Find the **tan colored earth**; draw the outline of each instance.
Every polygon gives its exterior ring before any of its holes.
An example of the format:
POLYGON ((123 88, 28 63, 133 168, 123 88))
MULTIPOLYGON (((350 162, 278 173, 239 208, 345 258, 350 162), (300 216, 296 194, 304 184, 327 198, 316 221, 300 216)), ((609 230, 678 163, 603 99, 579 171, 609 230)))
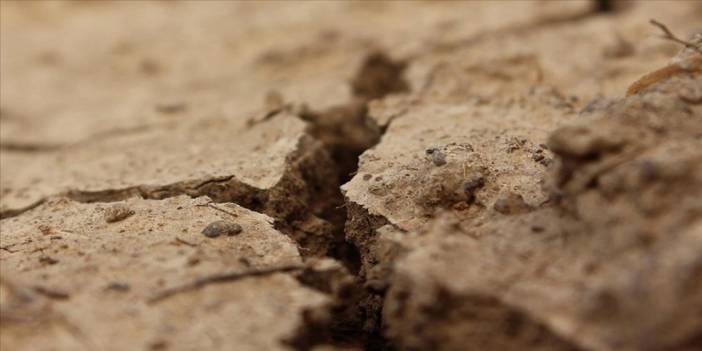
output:
POLYGON ((702 351, 702 3, 698 1, 414 1, 410 2, 330 1, 279 2, 191 1, 0 1, 0 350, 485 350, 702 351))

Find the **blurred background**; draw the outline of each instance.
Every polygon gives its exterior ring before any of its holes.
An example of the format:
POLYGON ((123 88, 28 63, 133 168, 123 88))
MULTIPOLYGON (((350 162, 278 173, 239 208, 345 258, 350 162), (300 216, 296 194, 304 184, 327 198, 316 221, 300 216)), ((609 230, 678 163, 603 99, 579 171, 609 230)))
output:
POLYGON ((287 101, 303 103, 320 110, 346 102, 353 96, 350 82, 368 54, 379 51, 392 60, 410 62, 403 73, 411 91, 416 91, 432 70, 448 61, 459 62, 463 82, 493 70, 521 70, 523 77, 565 89, 583 104, 596 96, 618 96, 636 77, 667 62, 678 46, 655 38, 656 30, 647 23, 649 18, 659 19, 684 37, 699 29, 702 3, 695 1, 575 1, 414 1, 410 2, 274 1, 73 1, 1 1, 1 49, 0 138, 4 150, 56 148, 117 132, 196 119, 225 118, 233 123, 245 120, 261 108, 265 96, 273 90, 287 101), (507 63, 515 57, 528 58, 529 63, 507 63))

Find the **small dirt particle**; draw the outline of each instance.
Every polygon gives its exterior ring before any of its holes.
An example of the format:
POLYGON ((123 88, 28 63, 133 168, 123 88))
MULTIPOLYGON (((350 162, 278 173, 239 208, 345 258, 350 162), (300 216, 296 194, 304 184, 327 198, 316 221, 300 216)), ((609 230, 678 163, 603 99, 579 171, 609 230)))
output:
POLYGON ((245 257, 241 257, 239 258, 238 259, 239 263, 240 263, 246 267, 250 267, 251 266, 251 262, 245 257))
POLYGON ((545 229, 545 228, 539 225, 532 225, 531 227, 531 231, 536 233, 540 233, 544 231, 545 229))
POLYGON ((464 192, 471 192, 471 193, 480 188, 484 186, 485 183, 483 175, 478 174, 466 180, 463 184, 463 188, 464 192))
POLYGON ((109 223, 117 222, 125 219, 134 214, 135 212, 128 207, 127 205, 123 204, 115 204, 105 210, 104 217, 106 222, 109 223))
POLYGON ((156 351, 167 350, 168 348, 168 344, 166 341, 162 340, 158 340, 153 342, 150 344, 150 350, 156 351))
POLYGON ((526 139, 522 138, 515 137, 511 137, 507 140, 506 145, 507 143, 506 151, 507 153, 511 153, 524 147, 527 141, 526 139))
POLYGON ((511 214, 517 214, 529 212, 532 208, 526 203, 521 195, 512 192, 508 192, 500 195, 500 196, 494 204, 494 208, 497 212, 508 215, 511 214))
POLYGON ((464 201, 461 201, 456 203, 452 206, 453 210, 458 211, 464 211, 470 208, 470 204, 468 202, 464 201))
POLYGON ((106 291, 110 291, 125 292, 130 290, 130 285, 126 283, 122 282, 110 282, 105 288, 106 291))
POLYGON ((150 58, 144 58, 139 64, 139 70, 145 75, 149 76, 153 76, 157 75, 161 73, 162 69, 161 65, 156 61, 150 58))
POLYGON ((241 233, 243 229, 239 224, 224 220, 220 220, 210 223, 202 232, 202 234, 208 237, 213 238, 222 235, 232 236, 241 233))
POLYGON ((194 266, 198 265, 201 261, 199 257, 195 256, 191 256, 193 257, 189 257, 186 263, 186 265, 191 267, 194 266))
POLYGON ((167 103, 162 103, 157 105, 156 108, 157 111, 164 114, 171 114, 180 113, 186 111, 187 107, 187 105, 183 102, 171 102, 167 103))
POLYGON ((467 202, 469 203, 473 202, 475 195, 475 191, 483 187, 485 183, 484 178, 481 174, 476 174, 470 178, 465 181, 462 186, 464 194, 466 195, 467 202))
POLYGON ((55 231, 50 226, 46 225, 39 225, 39 227, 38 228, 43 235, 48 235, 53 233, 55 231))
POLYGON ((653 162, 649 161, 642 161, 639 168, 640 179, 645 182, 649 182, 655 180, 660 177, 661 171, 659 166, 653 162))
POLYGON ((426 148, 425 152, 429 159, 433 162, 435 166, 441 166, 446 164, 447 163, 445 157, 445 156, 438 148, 434 147, 431 148, 427 149, 426 148))
POLYGON ((42 256, 38 258, 40 263, 49 265, 53 265, 59 262, 58 260, 53 258, 49 256, 42 256))
POLYGON ((372 184, 368 189, 368 191, 372 194, 379 196, 384 196, 386 195, 388 191, 387 186, 384 186, 386 185, 382 183, 378 183, 376 184, 372 184))

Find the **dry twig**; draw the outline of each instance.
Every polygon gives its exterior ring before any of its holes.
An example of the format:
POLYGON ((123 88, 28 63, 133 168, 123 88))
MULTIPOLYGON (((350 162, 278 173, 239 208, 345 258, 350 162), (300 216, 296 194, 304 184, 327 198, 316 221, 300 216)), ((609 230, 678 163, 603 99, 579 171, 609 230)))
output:
POLYGON ((655 26, 659 28, 664 34, 662 38, 673 41, 677 43, 681 44, 688 48, 690 48, 702 54, 702 47, 694 43, 687 41, 681 39, 676 36, 669 30, 667 26, 653 19, 650 19, 650 23, 655 26))
POLYGON ((221 212, 229 215, 235 218, 239 218, 237 214, 223 209, 217 206, 212 202, 209 202, 205 204, 198 204, 194 206, 203 207, 208 207, 221 212))
POLYGON ((187 284, 168 289, 156 294, 147 301, 150 305, 156 303, 180 293, 186 292, 199 289, 207 285, 219 283, 231 282, 250 277, 264 276, 276 273, 282 273, 302 270, 305 267, 301 265, 287 265, 283 266, 257 269, 241 272, 227 273, 223 273, 206 276, 187 284))

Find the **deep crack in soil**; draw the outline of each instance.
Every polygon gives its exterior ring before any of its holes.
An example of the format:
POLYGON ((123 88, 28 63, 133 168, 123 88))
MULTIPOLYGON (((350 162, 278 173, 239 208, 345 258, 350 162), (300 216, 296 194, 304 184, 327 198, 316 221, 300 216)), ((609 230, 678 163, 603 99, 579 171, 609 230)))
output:
MULTIPOLYGON (((330 107, 320 108, 313 106, 286 104, 278 93, 271 93, 266 100, 266 111, 260 116, 251 119, 246 127, 251 128, 274 119, 273 124, 289 117, 301 125, 305 122, 304 129, 293 151, 285 154, 284 170, 275 184, 258 187, 232 171, 222 176, 209 175, 204 177, 176 178, 155 186, 143 181, 128 183, 122 187, 96 186, 87 190, 73 190, 52 194, 21 208, 14 208, 0 213, 0 218, 17 216, 38 206, 55 201, 57 197, 66 197, 77 202, 88 203, 121 201, 136 198, 160 200, 185 195, 194 198, 208 196, 213 203, 193 205, 200 210, 205 206, 237 217, 217 204, 233 203, 254 212, 272 217, 272 227, 294 240, 294 244, 286 238, 292 252, 301 254, 304 263, 259 268, 252 265, 249 270, 216 272, 164 288, 147 300, 147 304, 167 305, 197 290, 205 291, 214 285, 236 281, 244 283, 263 277, 280 276, 305 286, 329 297, 329 302, 323 305, 312 305, 304 309, 294 334, 282 341, 297 350, 309 350, 317 346, 330 345, 334 347, 373 350, 452 348, 468 339, 490 349, 518 349, 524 345, 550 350, 562 350, 575 349, 586 344, 578 338, 554 327, 551 320, 525 308, 530 298, 537 297, 536 302, 551 301, 548 297, 538 300, 539 294, 521 295, 516 289, 517 299, 507 300, 501 294, 509 290, 531 272, 522 267, 532 269, 538 276, 550 262, 540 266, 537 256, 548 256, 554 241, 578 240, 577 233, 558 232, 559 228, 547 228, 539 215, 555 217, 574 217, 563 219, 563 227, 582 220, 582 227, 574 228, 590 235, 607 232, 593 227, 600 225, 608 228, 614 223, 623 223, 622 218, 631 218, 631 214, 600 214, 595 220, 577 217, 576 205, 582 202, 598 200, 600 195, 610 200, 618 200, 626 205, 625 200, 638 194, 638 190, 626 188, 635 181, 654 184, 657 179, 664 179, 668 190, 672 189, 683 193, 690 181, 685 178, 684 170, 677 174, 667 175, 650 160, 635 163, 653 149, 649 144, 661 146, 643 137, 648 137, 660 144, 669 141, 651 131, 668 131, 653 121, 648 124, 623 120, 618 125, 617 114, 609 121, 610 125, 598 122, 608 128, 564 128, 552 135, 547 145, 531 141, 532 133, 527 129, 528 138, 519 139, 518 134, 510 135, 520 127, 515 123, 514 131, 501 125, 493 129, 477 115, 483 111, 508 119, 512 117, 510 108, 515 107, 519 119, 538 109, 529 110, 529 101, 543 99, 539 104, 547 113, 534 118, 535 123, 551 112, 564 120, 577 104, 555 94, 533 90, 509 102, 508 108, 486 98, 473 101, 460 97, 460 104, 453 102, 443 105, 439 97, 434 105, 431 96, 417 104, 400 102, 395 107, 391 94, 400 94, 399 99, 425 98, 423 88, 412 94, 408 80, 409 63, 425 54, 424 50, 436 54, 447 54, 509 34, 536 31, 569 22, 579 22, 593 16, 614 15, 622 9, 620 1, 599 0, 590 2, 590 8, 567 16, 553 15, 496 29, 480 30, 468 36, 450 37, 434 41, 414 51, 405 52, 399 60, 381 51, 369 51, 353 77, 348 83, 353 96, 347 101, 330 107), (545 187, 554 186, 552 197, 526 199, 517 193, 498 194, 496 185, 513 182, 499 178, 511 163, 489 157, 504 150, 480 150, 483 135, 496 136, 485 143, 492 147, 506 141, 505 153, 516 159, 531 153, 524 163, 514 167, 525 172, 533 168, 539 170, 528 175, 533 180, 553 161, 558 163, 556 184, 538 184, 545 187), (432 242, 412 241, 412 234, 425 235, 401 220, 401 216, 394 217, 392 211, 378 211, 362 201, 356 201, 349 190, 340 186, 351 181, 361 167, 361 176, 354 178, 368 183, 363 195, 378 203, 371 204, 397 205, 393 210, 409 208, 439 210, 413 213, 416 219, 431 221, 435 228, 421 229, 437 233, 432 242), (371 149, 375 152, 382 147, 374 148, 384 138, 382 146, 392 137, 417 138, 417 150, 406 150, 407 145, 399 143, 401 150, 391 150, 395 155, 367 153, 371 162, 381 160, 386 163, 377 169, 366 169, 367 164, 359 164, 359 156, 371 149), (430 132, 424 134, 402 134, 419 123, 385 135, 390 126, 399 127, 410 118, 398 121, 407 115, 427 114, 436 120, 428 120, 430 132), (511 247, 511 236, 501 242, 491 242, 491 236, 500 239, 500 235, 514 235, 517 239, 530 243, 525 237, 538 239, 532 252, 511 247), (641 132, 624 146, 630 147, 623 152, 621 142, 627 139, 615 133, 599 135, 602 130, 637 130, 641 132), (410 245, 424 245, 426 256, 416 255, 410 259, 404 257, 401 265, 393 265, 400 255, 410 251, 410 245), (388 114, 380 119, 370 113, 372 101, 377 101, 388 105, 388 114), (464 232, 462 227, 482 213, 488 213, 491 217, 464 232), (395 195, 405 195, 415 202, 403 202, 385 197, 393 185, 395 195), (451 124, 449 118, 441 120, 436 115, 452 117, 477 128, 476 130, 451 124), (492 264, 514 270, 501 275, 489 270, 492 264), (404 183, 387 178, 393 171, 397 177, 404 176, 411 180, 404 183), (443 141, 451 136, 449 130, 453 125, 453 130, 459 130, 458 140, 443 141), (411 158, 403 169, 396 166, 403 161, 397 154, 411 158), (384 247, 384 240, 391 241, 399 236, 407 243, 391 243, 384 247), (482 164, 505 166, 500 169, 487 167, 470 169, 482 164), (496 110, 481 110, 480 106, 493 104, 496 110), (425 135, 429 135, 425 143, 445 143, 440 145, 423 145, 425 135), (628 169, 622 166, 641 167, 641 172, 628 169), (549 212, 555 209, 562 212, 557 216, 549 212), (425 281, 421 279, 424 273, 431 278, 425 281), (429 181, 411 183, 418 178, 429 181), (515 140, 502 138, 504 133, 515 140), (420 104, 430 107, 422 111, 420 104), (495 279, 495 291, 490 290, 495 279), (409 186, 398 189, 397 184, 409 186), (613 219, 605 223, 608 215, 613 219), (622 171, 623 176, 612 171, 622 171), (409 111, 416 106, 418 111, 409 111), (474 143, 475 149, 467 142, 474 143), (522 297, 527 301, 522 305, 522 297)), ((524 55, 515 59, 489 62, 495 66, 493 81, 519 81, 520 75, 511 76, 511 72, 496 72, 503 68, 539 66, 538 56, 524 55)), ((59 146, 26 143, 3 143, 0 147, 3 151, 18 153, 46 154, 66 149, 78 144, 59 146)), ((615 290, 586 290, 584 286, 583 291, 599 293, 592 300, 614 310, 619 307, 615 290)), ((100 134, 85 142, 92 142, 96 139, 119 137, 143 131, 151 133, 151 127, 141 127, 100 134)), ((68 300, 70 296, 50 287, 34 286, 34 292, 54 300, 68 300)), ((641 242, 628 247, 644 247, 641 251, 645 255, 645 247, 656 245, 655 239, 637 232, 631 235, 641 242)), ((564 259, 566 268, 577 267, 579 262, 568 262, 568 254, 557 248, 551 256, 564 259)), ((651 203, 640 201, 634 204, 648 204, 650 213, 664 205, 657 199, 666 197, 655 194, 651 203)), ((619 267, 614 259, 610 267, 600 268, 591 263, 583 274, 597 274, 598 269, 605 270, 619 267)), ((176 237, 174 242, 167 245, 195 248, 199 245, 176 237)), ((697 156, 691 150, 679 164, 692 164, 697 156)), ((696 333, 685 342, 693 347, 700 344, 700 333, 696 333)), ((53 265, 59 261, 47 256, 39 259, 42 264, 53 265)), ((582 248, 573 253, 586 252, 592 240, 582 239, 582 248)), ((658 113, 664 116, 672 115, 680 106, 672 104, 668 113, 658 113)), ((15 253, 14 244, 0 247, 4 252, 15 253)), ((470 80, 470 75, 458 71, 457 80, 470 80)), ((433 78, 431 73, 424 87, 431 87, 433 78)), ((572 275, 585 281, 587 277, 578 272, 572 275)), ((45 236, 53 229, 39 229, 45 236)), ((478 78, 466 84, 480 84, 478 78)), ((571 300, 566 306, 579 306, 571 300)), ((600 305, 593 305, 592 310, 599 311, 600 305)), ((116 289, 124 289, 124 285, 115 284, 116 289)), ((599 249, 604 252, 610 247, 606 245, 599 249)), ((635 105, 630 111, 641 112, 635 105)), ((436 96, 441 95, 441 89, 436 89, 436 96)), ((436 84, 447 86, 439 79, 436 84)), ((467 89, 464 96, 472 96, 467 89)), ((541 71, 537 80, 541 84, 541 71)), ((228 251, 225 256, 234 257, 228 251)), ((566 286, 571 282, 559 282, 566 286)), ((551 178, 543 177, 544 182, 551 178)), ((632 323, 638 322, 632 317, 632 323)), ((642 106, 650 101, 643 101, 642 106)), ((500 86, 509 84, 502 82, 500 86)))
MULTIPOLYGON (((361 347, 367 350, 389 350, 394 349, 382 335, 381 320, 383 292, 369 288, 361 271, 363 254, 348 236, 348 230, 353 214, 339 187, 334 200, 339 203, 322 217, 334 225, 335 242, 327 255, 340 261, 356 277, 347 280, 333 291, 334 300, 330 305, 307 311, 303 316, 304 324, 288 342, 297 349, 306 350, 321 344, 361 347)), ((408 91, 408 85, 403 76, 407 63, 403 61, 395 61, 382 52, 375 52, 368 55, 351 82, 354 98, 349 103, 322 111, 304 111, 300 116, 311 124, 310 133, 327 147, 337 168, 339 184, 344 184, 354 176, 357 169, 359 156, 379 142, 387 126, 381 128, 368 115, 368 103, 373 99, 381 98, 389 94, 408 91)), ((303 284, 324 279, 308 278, 299 278, 303 284)), ((320 284, 310 284, 314 287, 320 284)))
MULTIPOLYGON (((320 110, 304 107, 292 111, 288 108, 277 108, 264 114, 262 121, 274 118, 279 114, 290 114, 306 122, 307 127, 294 152, 286 157, 286 169, 276 184, 268 189, 259 189, 242 181, 233 175, 195 180, 180 181, 163 185, 142 185, 101 190, 72 190, 52 195, 47 198, 65 197, 80 203, 97 203, 123 201, 132 198, 160 200, 185 195, 195 198, 207 195, 214 203, 234 203, 255 212, 273 217, 275 229, 289 236, 297 243, 300 254, 308 260, 331 257, 342 265, 317 269, 313 260, 306 266, 274 268, 206 277, 187 284, 166 290, 152 297, 148 303, 156 303, 176 294, 202 288, 211 283, 225 282, 253 276, 283 272, 297 277, 302 284, 332 297, 332 302, 322 307, 306 311, 303 317, 304 323, 287 343, 301 351, 323 344, 351 346, 374 350, 391 348, 380 332, 383 289, 369 288, 361 271, 362 258, 358 248, 347 236, 347 229, 354 226, 353 208, 349 208, 340 187, 354 176, 357 169, 359 156, 379 142, 388 125, 380 127, 368 115, 368 102, 390 94, 408 92, 408 85, 403 76, 407 63, 403 61, 395 61, 377 50, 368 54, 349 83, 354 96, 346 103, 320 110)), ((22 146, 3 145, 3 150, 15 152, 56 152, 73 146, 35 148, 22 146)), ((36 203, 21 209, 3 211, 2 218, 15 217, 40 205, 48 199, 43 198, 36 203)))

